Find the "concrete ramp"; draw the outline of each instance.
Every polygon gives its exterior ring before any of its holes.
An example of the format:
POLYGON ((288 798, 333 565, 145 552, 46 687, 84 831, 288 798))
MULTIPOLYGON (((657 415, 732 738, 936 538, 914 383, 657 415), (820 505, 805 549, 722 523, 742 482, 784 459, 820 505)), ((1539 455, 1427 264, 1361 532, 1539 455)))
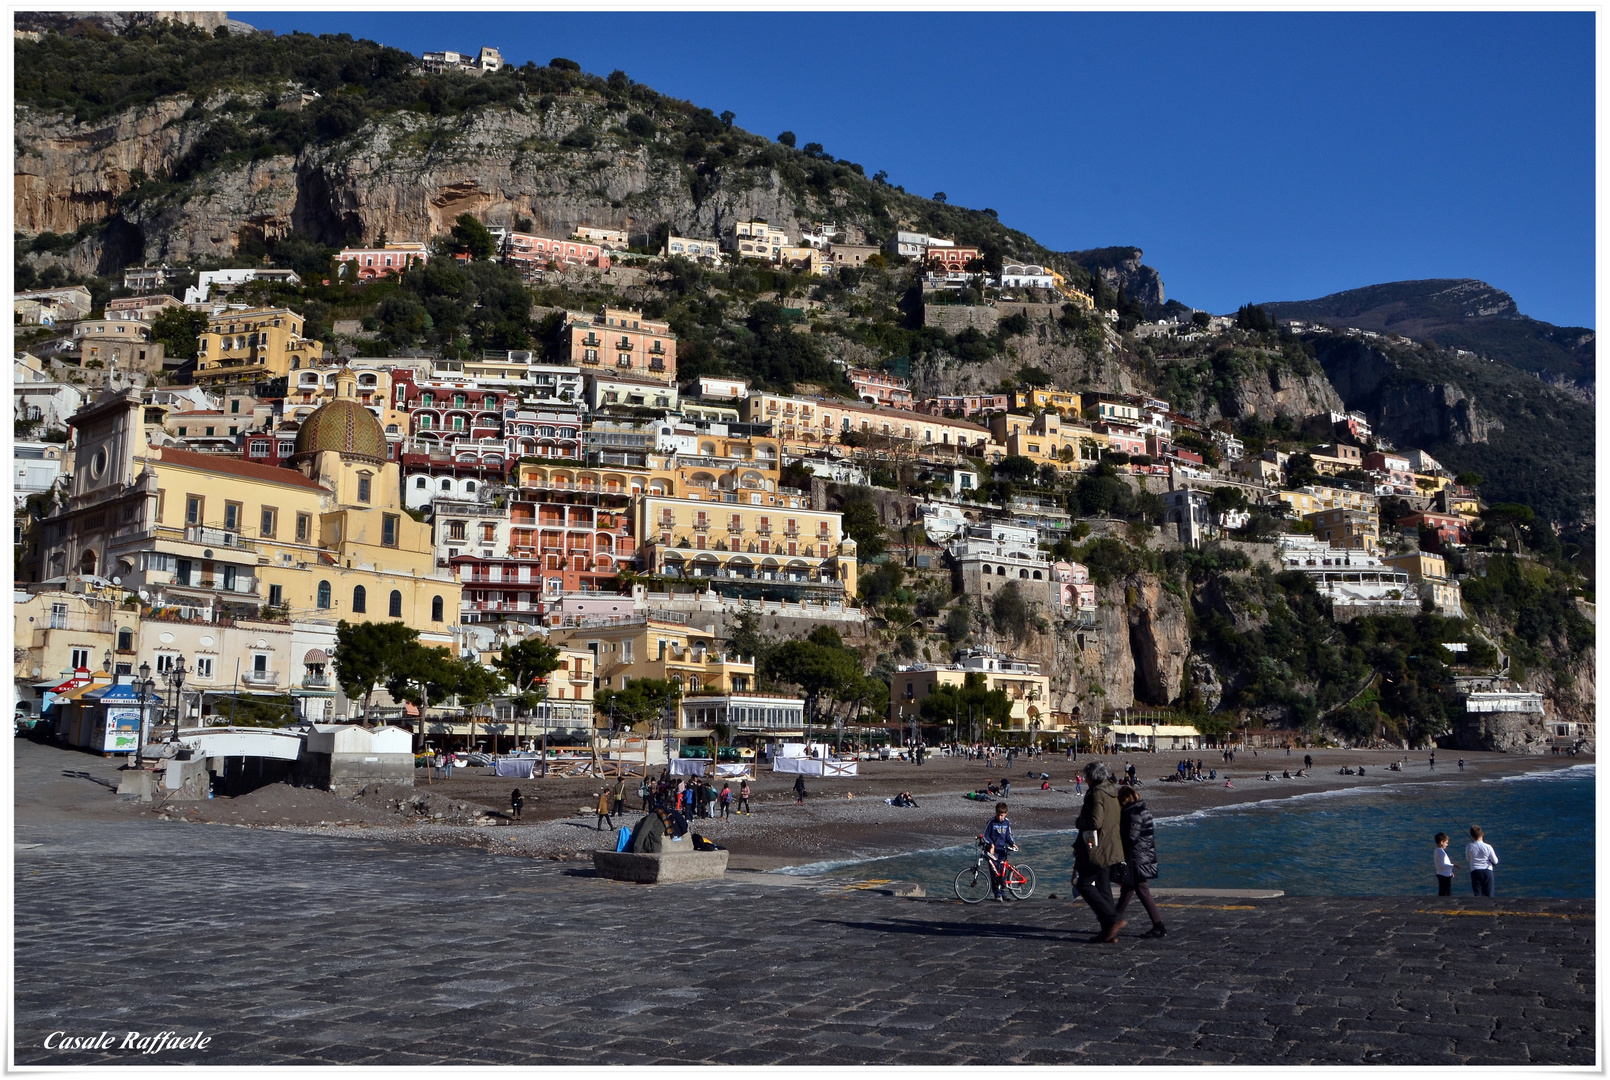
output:
POLYGON ((179 731, 178 742, 191 748, 196 756, 209 758, 254 757, 296 761, 301 755, 304 740, 301 734, 274 729, 258 728, 205 728, 179 731))

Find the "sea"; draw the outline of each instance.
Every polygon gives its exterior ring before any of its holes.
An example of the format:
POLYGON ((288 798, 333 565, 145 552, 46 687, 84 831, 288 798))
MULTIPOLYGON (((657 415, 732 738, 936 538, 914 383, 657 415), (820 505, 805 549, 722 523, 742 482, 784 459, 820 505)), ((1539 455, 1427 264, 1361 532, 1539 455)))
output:
MULTIPOLYGON (((1455 895, 1469 895, 1468 862, 1463 851, 1471 824, 1480 825, 1501 860, 1494 875, 1496 897, 1593 897, 1595 893, 1595 769, 1589 764, 1464 783, 1403 783, 1313 793, 1158 818, 1155 826, 1160 869, 1154 888, 1280 889, 1288 895, 1406 895, 1436 892, 1431 859, 1435 833, 1450 834, 1449 852, 1456 863, 1455 895)), ((877 859, 794 867, 787 871, 846 878, 915 881, 931 896, 951 896, 954 874, 975 859, 972 841, 956 846, 877 859)), ((1033 867, 1039 880, 1034 896, 1069 896, 1072 832, 1019 835, 1018 862, 1033 867)), ((989 815, 980 811, 980 830, 989 815)))

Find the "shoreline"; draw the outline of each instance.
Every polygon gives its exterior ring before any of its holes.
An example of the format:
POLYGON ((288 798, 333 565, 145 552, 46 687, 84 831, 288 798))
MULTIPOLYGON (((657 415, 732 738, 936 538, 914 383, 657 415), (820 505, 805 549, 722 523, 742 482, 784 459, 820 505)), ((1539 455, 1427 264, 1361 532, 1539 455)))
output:
MULTIPOLYGON (((1012 775, 1011 816, 1020 836, 1072 831, 1082 799, 1073 793, 1072 772, 1092 759, 1084 754, 1076 764, 1061 756, 1019 760, 1010 772, 957 758, 931 758, 922 766, 896 761, 863 762, 856 778, 808 778, 805 805, 795 805, 791 776, 761 771, 754 782, 754 814, 690 821, 691 828, 730 850, 730 870, 806 876, 858 863, 967 845, 988 820, 994 802, 963 799, 962 794, 1012 775), (883 799, 910 789, 919 806, 892 808, 883 799), (1050 773, 1050 790, 1039 789, 1039 774, 1050 773)), ((118 812, 173 822, 222 824, 373 841, 466 847, 517 857, 590 863, 592 849, 612 843, 613 832, 597 830, 594 806, 602 782, 578 777, 516 782, 461 768, 451 780, 392 787, 353 799, 281 784, 204 802, 118 806, 118 812), (520 785, 527 799, 523 818, 509 821, 506 796, 520 785), (422 799, 429 813, 398 812, 396 805, 422 799)), ((1184 754, 1102 755, 1115 773, 1134 762, 1143 797, 1159 820, 1365 793, 1503 780, 1594 765, 1594 759, 1470 752, 1463 773, 1455 765, 1459 755, 1439 756, 1435 772, 1428 768, 1426 752, 1313 750, 1314 771, 1305 779, 1277 779, 1282 770, 1302 763, 1303 751, 1244 753, 1228 766, 1205 750, 1191 756, 1220 771, 1218 782, 1159 782, 1184 754), (1363 764, 1366 775, 1341 775, 1338 768, 1363 764), (1409 758, 1402 772, 1389 772, 1389 762, 1409 758)), ((634 793, 614 825, 633 825, 643 812, 634 793)))

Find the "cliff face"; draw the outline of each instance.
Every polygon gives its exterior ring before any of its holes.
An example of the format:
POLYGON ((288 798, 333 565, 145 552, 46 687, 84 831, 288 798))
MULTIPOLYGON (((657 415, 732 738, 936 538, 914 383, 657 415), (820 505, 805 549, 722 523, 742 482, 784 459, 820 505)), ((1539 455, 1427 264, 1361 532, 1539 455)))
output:
POLYGON ((1282 414, 1300 418, 1316 414, 1345 408, 1342 397, 1324 374, 1298 375, 1289 371, 1275 371, 1259 368, 1240 379, 1230 391, 1217 400, 1205 403, 1198 418, 1210 424, 1220 419, 1235 420, 1254 415, 1266 417, 1282 414))
MULTIPOLYGON (((490 108, 445 121, 415 113, 398 113, 370 123, 347 140, 213 170, 201 182, 121 211, 141 233, 144 259, 173 261, 232 255, 244 231, 272 239, 296 230, 335 244, 350 236, 422 239, 441 234, 460 213, 473 212, 491 224, 512 224, 517 216, 531 217, 539 230, 567 232, 579 223, 638 230, 664 222, 685 235, 722 235, 737 220, 759 217, 795 232, 814 209, 786 193, 775 171, 755 168, 714 174, 696 199, 680 163, 604 139, 594 151, 559 145, 576 130, 605 129, 626 119, 603 105, 568 99, 542 113, 490 108)), ((166 176, 203 134, 204 120, 183 121, 189 102, 168 100, 89 126, 19 108, 15 188, 18 231, 69 233, 112 216, 140 173, 148 177, 166 176)), ((93 271, 97 253, 87 243, 66 256, 76 270, 93 271)))
POLYGON ((1093 274, 1099 275, 1107 285, 1115 291, 1121 287, 1126 296, 1136 300, 1146 307, 1161 307, 1165 302, 1163 281, 1155 269, 1142 263, 1143 251, 1138 248, 1119 247, 1070 252, 1067 256, 1093 274))
POLYGON ((1401 446, 1485 443, 1493 432, 1503 430, 1504 423, 1479 411, 1474 397, 1456 384, 1421 380, 1404 371, 1385 351, 1356 338, 1316 339, 1316 352, 1331 382, 1349 407, 1365 409, 1375 429, 1401 446))

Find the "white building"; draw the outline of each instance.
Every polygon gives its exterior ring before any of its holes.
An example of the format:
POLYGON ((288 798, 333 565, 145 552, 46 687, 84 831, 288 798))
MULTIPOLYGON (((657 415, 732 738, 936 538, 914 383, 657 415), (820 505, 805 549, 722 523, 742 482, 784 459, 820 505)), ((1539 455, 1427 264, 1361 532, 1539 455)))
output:
POLYGON ((587 241, 612 250, 625 250, 628 246, 628 233, 623 230, 581 225, 576 228, 573 234, 574 239, 587 241))
POLYGON ((1000 288, 1032 288, 1051 289, 1055 287, 1055 281, 1049 269, 1041 265, 1010 262, 1003 264, 1000 280, 1000 288))
POLYGON ((586 376, 584 394, 587 405, 595 411, 601 408, 636 407, 663 409, 674 409, 677 405, 678 388, 659 382, 619 376, 590 374, 586 376))
POLYGON ((682 256, 696 261, 707 260, 717 263, 724 261, 724 255, 717 241, 674 236, 669 236, 663 254, 667 256, 682 256))
POLYGON ((18 440, 14 442, 14 490, 16 505, 20 508, 27 496, 49 492, 64 473, 64 444, 18 440))
POLYGON ((1420 609, 1419 589, 1411 582, 1409 574, 1384 562, 1377 556, 1358 550, 1332 548, 1327 542, 1304 535, 1285 535, 1277 542, 1280 560, 1284 570, 1301 572, 1310 577, 1319 592, 1331 600, 1336 607, 1373 607, 1400 608, 1412 612, 1420 609))
POLYGON ((795 459, 813 475, 837 484, 865 485, 869 484, 869 475, 866 469, 852 461, 825 454, 818 454, 795 459))
POLYGON ((730 400, 740 400, 749 396, 749 380, 741 377, 711 376, 699 376, 687 390, 701 399, 730 400))
POLYGON ((529 367, 527 378, 519 384, 523 397, 529 404, 580 404, 584 395, 584 379, 579 366, 533 364, 529 367))
POLYGON ((894 239, 888 245, 896 255, 921 259, 930 247, 955 247, 954 239, 935 238, 921 233, 897 231, 894 239))
POLYGON ((200 272, 197 285, 186 289, 184 299, 186 305, 207 303, 212 286, 217 286, 221 292, 227 293, 251 281, 274 281, 293 286, 301 285, 301 278, 289 269, 248 268, 244 269, 225 269, 200 272))

